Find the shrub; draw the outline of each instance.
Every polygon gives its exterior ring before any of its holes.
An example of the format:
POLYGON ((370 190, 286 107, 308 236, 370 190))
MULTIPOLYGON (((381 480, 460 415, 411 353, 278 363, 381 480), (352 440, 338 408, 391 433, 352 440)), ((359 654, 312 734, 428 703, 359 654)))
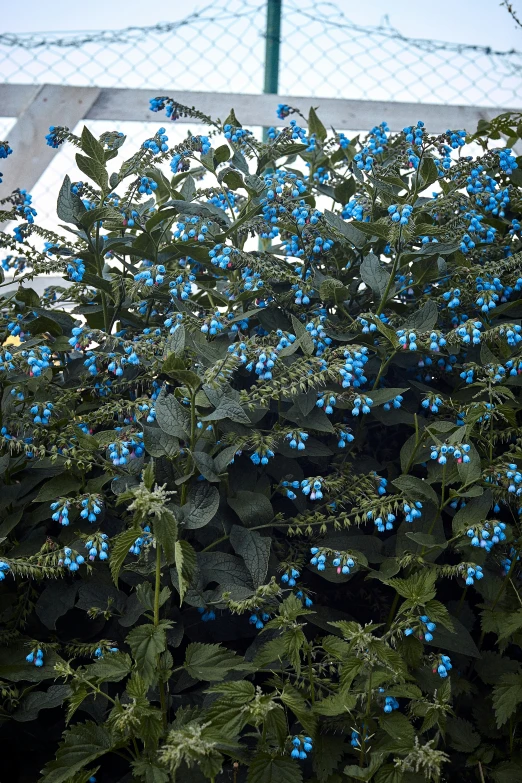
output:
MULTIPOLYGON (((522 708, 520 553, 522 317, 520 231, 522 177, 510 147, 495 148, 490 139, 522 136, 519 116, 480 125, 473 157, 463 130, 431 136, 421 123, 392 135, 384 122, 362 139, 327 132, 312 108, 306 132, 296 120, 261 143, 231 114, 223 124, 163 97, 150 104, 174 119, 185 113, 210 130, 169 149, 163 127, 118 169, 114 166, 126 138, 115 132, 77 137, 64 127, 50 128, 49 145, 75 144, 82 182, 65 177, 56 205, 63 235, 38 227, 29 195, 20 190, 4 199, 4 218, 22 220, 0 242, 10 252, 2 265, 25 284, 2 298, 0 377, 2 392, 1 586, 3 735, 17 760, 9 778, 57 783, 118 780, 277 783, 364 781, 395 783, 428 780, 519 781, 522 708), (27 281, 46 271, 64 278, 38 296, 27 281)), ((280 105, 281 119, 296 111, 280 105)))

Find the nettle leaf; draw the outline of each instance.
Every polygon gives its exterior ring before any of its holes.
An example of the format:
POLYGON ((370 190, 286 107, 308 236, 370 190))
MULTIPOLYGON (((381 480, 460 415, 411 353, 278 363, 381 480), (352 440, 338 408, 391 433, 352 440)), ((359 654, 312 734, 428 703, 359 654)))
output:
POLYGON ((245 528, 233 525, 230 535, 230 541, 235 550, 243 559, 251 575, 254 587, 257 587, 263 583, 267 573, 271 546, 271 539, 267 537, 263 537, 256 531, 252 531, 245 528))
POLYGON ((274 758, 268 754, 264 753, 259 753, 252 761, 249 767, 247 779, 247 783, 302 783, 303 779, 301 769, 296 761, 283 757, 274 758))
POLYGON ((243 663, 242 659, 233 652, 217 644, 208 644, 190 643, 187 648, 185 657, 184 668, 190 676, 198 680, 209 681, 220 681, 224 679, 229 672, 240 669, 247 670, 250 668, 248 664, 243 663))
POLYGON ((506 723, 522 701, 522 673, 509 673, 501 676, 498 684, 493 687, 493 705, 495 713, 497 728, 499 728, 506 723))
POLYGON ((463 718, 455 717, 456 718, 448 717, 447 722, 447 732, 450 738, 450 743, 455 750, 466 753, 472 753, 479 745, 481 740, 480 736, 471 723, 463 718))
POLYGON ((251 527, 259 525, 267 525, 274 520, 274 514, 270 500, 264 495, 260 493, 245 490, 241 490, 236 493, 235 497, 227 497, 228 503, 240 518, 246 527, 251 527))
POLYGON ((132 654, 136 664, 138 672, 146 684, 152 684, 157 674, 157 656, 166 649, 166 630, 171 624, 163 620, 159 625, 148 624, 139 626, 131 630, 126 640, 131 649, 132 654))
POLYGON ((132 661, 130 657, 127 653, 119 652, 113 652, 105 655, 97 660, 86 668, 88 676, 97 678, 100 682, 118 682, 125 678, 131 671, 132 665, 132 661))
POLYGON ((179 540, 175 544, 175 560, 177 579, 177 585, 180 596, 180 602, 183 602, 184 597, 193 577, 196 566, 196 554, 192 546, 187 541, 179 540))
POLYGON ((110 752, 115 745, 110 731, 107 726, 99 726, 92 722, 78 724, 67 730, 64 734, 64 740, 60 745, 56 755, 56 759, 48 763, 43 770, 42 783, 67 783, 71 780, 72 776, 93 761, 110 752))
POLYGON ((183 524, 185 528, 192 529, 197 529, 203 527, 211 521, 217 512, 219 505, 219 493, 217 489, 209 484, 199 482, 192 487, 189 493, 188 502, 183 508, 183 524))
POLYGON ((120 571, 123 564, 128 554, 131 547, 137 538, 141 535, 142 531, 140 527, 137 526, 124 531, 113 539, 111 543, 111 553, 109 562, 111 574, 115 584, 117 585, 120 571))
POLYGON ((160 428, 166 433, 177 438, 187 439, 190 431, 190 413, 182 404, 178 402, 174 395, 167 395, 163 388, 155 402, 156 419, 160 428))
POLYGON ((164 554, 167 564, 169 565, 175 562, 176 556, 175 546, 178 535, 178 526, 177 521, 173 513, 166 509, 161 513, 154 516, 153 529, 154 535, 164 554))

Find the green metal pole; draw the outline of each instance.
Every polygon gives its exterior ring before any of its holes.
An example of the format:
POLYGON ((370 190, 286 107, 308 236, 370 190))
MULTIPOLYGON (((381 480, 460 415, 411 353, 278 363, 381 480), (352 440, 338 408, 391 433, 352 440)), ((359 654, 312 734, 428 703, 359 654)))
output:
MULTIPOLYGON (((264 94, 277 94, 279 85, 280 42, 281 34, 282 0, 267 0, 267 14, 265 55, 264 94)), ((263 128, 263 139, 266 143, 267 137, 267 129, 263 128)))

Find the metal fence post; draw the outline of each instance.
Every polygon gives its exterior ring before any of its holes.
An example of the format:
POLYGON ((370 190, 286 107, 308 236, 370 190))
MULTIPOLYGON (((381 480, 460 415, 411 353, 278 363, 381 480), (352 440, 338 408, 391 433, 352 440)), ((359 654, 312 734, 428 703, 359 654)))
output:
MULTIPOLYGON (((282 0, 267 0, 267 13, 266 34, 265 57, 264 87, 263 91, 267 94, 277 94, 279 82, 280 43, 281 33, 282 0)), ((266 143, 267 137, 267 129, 263 127, 263 139, 266 143)))

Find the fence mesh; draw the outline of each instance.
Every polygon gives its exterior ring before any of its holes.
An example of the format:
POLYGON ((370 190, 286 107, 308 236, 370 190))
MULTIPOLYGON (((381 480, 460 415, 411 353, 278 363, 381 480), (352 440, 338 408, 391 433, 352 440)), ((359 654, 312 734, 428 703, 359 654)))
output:
MULTIPOLYGON (((365 27, 352 24, 333 2, 284 0, 282 22, 280 92, 286 94, 392 101, 404 101, 487 106, 517 106, 522 92, 522 53, 515 51, 500 52, 484 47, 408 38, 390 26, 365 27)), ((0 79, 7 82, 28 83, 51 82, 65 84, 148 88, 152 90, 180 89, 257 93, 262 91, 264 59, 265 0, 216 0, 210 5, 180 21, 143 28, 132 27, 118 31, 98 31, 74 33, 0 35, 0 79)))
MULTIPOLYGON (((179 21, 142 28, 132 27, 121 30, 0 35, 0 81, 12 83, 50 83, 150 89, 151 95, 168 93, 168 89, 259 94, 263 89, 266 12, 266 0, 215 0, 209 5, 179 21)), ((283 0, 279 90, 280 94, 373 100, 484 106, 518 107, 522 93, 522 52, 515 51, 500 52, 484 47, 408 38, 390 26, 366 27, 353 24, 334 3, 317 0, 283 0)), ((33 191, 35 203, 45 215, 48 192, 54 192, 72 162, 72 152, 62 148, 33 191)), ((145 123, 101 123, 100 132, 109 126, 127 133, 130 147, 150 135, 145 123)), ((5 138, 15 118, 0 118, 0 138, 5 138)), ((179 141, 187 129, 169 126, 170 141, 179 141)), ((95 133, 99 123, 89 123, 95 133)))

